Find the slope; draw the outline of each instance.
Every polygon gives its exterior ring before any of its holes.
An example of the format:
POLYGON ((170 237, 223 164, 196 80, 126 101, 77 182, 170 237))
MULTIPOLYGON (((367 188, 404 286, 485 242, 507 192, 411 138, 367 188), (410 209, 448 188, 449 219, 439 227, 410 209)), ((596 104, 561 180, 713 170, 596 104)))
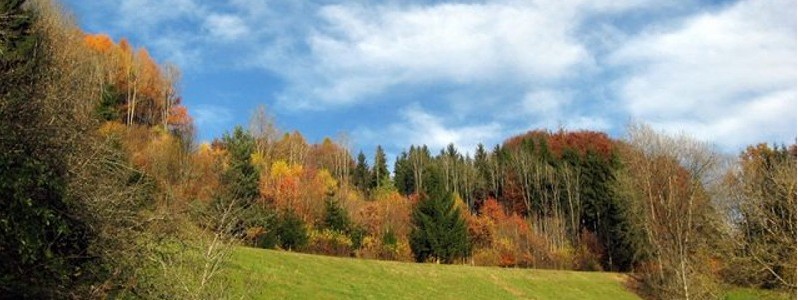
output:
POLYGON ((371 299, 588 299, 640 299, 636 295, 624 288, 625 275, 614 273, 586 272, 522 269, 510 269, 453 265, 418 264, 321 256, 241 247, 235 250, 226 276, 237 294, 246 294, 247 298, 268 299, 335 299, 348 298, 371 299))

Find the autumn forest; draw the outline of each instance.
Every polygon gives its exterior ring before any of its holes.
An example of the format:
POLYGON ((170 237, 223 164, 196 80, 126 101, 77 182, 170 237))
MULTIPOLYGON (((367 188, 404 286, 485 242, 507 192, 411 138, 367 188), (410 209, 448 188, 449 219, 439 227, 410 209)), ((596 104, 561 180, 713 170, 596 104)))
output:
POLYGON ((642 297, 654 299, 718 299, 733 286, 793 293, 796 287, 796 145, 755 144, 738 153, 726 153, 688 135, 672 135, 633 121, 619 138, 598 131, 543 128, 506 137, 500 144, 463 149, 452 144, 442 149, 410 144, 396 157, 388 157, 384 149, 354 149, 345 137, 308 141, 301 132, 279 127, 268 107, 261 106, 236 128, 209 142, 198 142, 190 110, 181 103, 179 67, 154 60, 146 49, 107 35, 83 32, 52 0, 0 2, 0 294, 25 298, 224 298, 226 263, 236 247, 264 248, 323 255, 415 263, 612 272, 630 274, 629 288, 642 297))

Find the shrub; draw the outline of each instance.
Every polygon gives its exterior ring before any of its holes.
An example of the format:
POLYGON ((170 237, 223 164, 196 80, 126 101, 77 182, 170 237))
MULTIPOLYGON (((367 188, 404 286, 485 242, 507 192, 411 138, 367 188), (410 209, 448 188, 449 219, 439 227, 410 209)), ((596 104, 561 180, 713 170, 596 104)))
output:
POLYGON ((342 232, 328 229, 311 231, 309 235, 309 242, 307 248, 308 251, 312 253, 340 256, 350 256, 353 248, 353 243, 351 239, 342 232))
POLYGON ((277 222, 273 225, 267 227, 267 233, 258 240, 257 245, 262 248, 273 248, 278 247, 285 250, 301 250, 307 245, 309 237, 305 223, 302 220, 297 214, 290 210, 286 210, 281 213, 277 222))

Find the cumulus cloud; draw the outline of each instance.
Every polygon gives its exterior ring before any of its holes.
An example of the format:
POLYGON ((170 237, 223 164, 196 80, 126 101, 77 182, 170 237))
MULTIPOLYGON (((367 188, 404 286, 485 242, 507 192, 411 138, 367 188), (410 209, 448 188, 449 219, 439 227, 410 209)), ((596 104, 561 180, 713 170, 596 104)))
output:
POLYGON ((594 57, 575 34, 583 19, 594 14, 617 12, 638 5, 640 1, 619 1, 613 5, 596 5, 589 2, 574 1, 566 3, 529 1, 498 1, 489 3, 418 5, 332 5, 321 7, 318 13, 320 20, 307 37, 308 58, 313 64, 297 64, 297 69, 274 68, 275 72, 286 74, 293 86, 283 98, 302 108, 356 103, 367 100, 392 88, 434 83, 462 85, 538 85, 564 79, 594 67, 594 57))
POLYGON ((796 78, 795 2, 787 0, 740 1, 721 11, 702 14, 688 18, 679 25, 665 30, 651 30, 629 41, 613 54, 611 60, 614 64, 627 67, 632 75, 621 79, 618 93, 626 110, 634 118, 649 122, 669 131, 687 132, 727 148, 732 148, 769 139, 787 142, 795 138, 796 78))

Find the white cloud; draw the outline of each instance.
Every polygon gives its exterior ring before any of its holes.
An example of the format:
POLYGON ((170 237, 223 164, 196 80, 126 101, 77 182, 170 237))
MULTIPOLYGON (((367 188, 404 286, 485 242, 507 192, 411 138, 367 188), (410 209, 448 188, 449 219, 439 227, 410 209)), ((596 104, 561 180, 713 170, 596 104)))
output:
POLYGON ((529 113, 534 116, 541 117, 553 116, 560 115, 564 106, 568 105, 572 100, 571 96, 566 93, 567 92, 552 90, 540 90, 527 93, 522 101, 522 105, 525 112, 529 113))
POLYGON ((230 109, 222 106, 206 104, 201 104, 190 109, 190 114, 194 117, 194 121, 197 126, 204 127, 213 127, 223 125, 233 120, 233 115, 230 109))
POLYGON ((235 15, 229 14, 210 14, 205 20, 205 29, 210 33, 211 37, 225 41, 234 41, 243 38, 248 35, 250 31, 243 19, 235 15))
POLYGON ((650 31, 630 41, 613 54, 611 61, 617 66, 625 66, 632 70, 631 75, 621 81, 619 91, 623 104, 633 118, 640 119, 670 131, 684 131, 728 148, 761 141, 766 138, 789 143, 795 138, 796 108, 796 3, 789 0, 750 0, 737 3, 720 12, 697 15, 685 20, 680 26, 668 30, 650 31))
MULTIPOLYGON (((595 5, 587 1, 569 1, 565 3, 546 1, 499 1, 479 4, 397 5, 333 5, 322 7, 318 14, 321 20, 310 33, 306 41, 309 53, 295 68, 274 64, 274 59, 264 63, 266 67, 289 78, 290 87, 283 97, 283 105, 303 108, 355 103, 367 100, 390 89, 427 84, 484 85, 541 85, 569 78, 593 69, 595 64, 591 53, 575 34, 585 17, 597 14, 617 12, 638 5, 641 1, 620 1, 613 5, 595 5)), ((268 59, 276 55, 266 50, 268 59)))
POLYGON ((400 111, 400 121, 392 124, 382 130, 375 130, 368 128, 361 128, 354 133, 356 140, 369 141, 375 140, 388 141, 397 148, 402 149, 411 145, 427 145, 433 152, 446 147, 449 143, 454 144, 462 153, 473 153, 477 144, 494 142, 498 138, 502 138, 502 126, 494 121, 482 124, 458 125, 446 124, 445 118, 434 115, 424 110, 418 104, 411 104, 400 111))

